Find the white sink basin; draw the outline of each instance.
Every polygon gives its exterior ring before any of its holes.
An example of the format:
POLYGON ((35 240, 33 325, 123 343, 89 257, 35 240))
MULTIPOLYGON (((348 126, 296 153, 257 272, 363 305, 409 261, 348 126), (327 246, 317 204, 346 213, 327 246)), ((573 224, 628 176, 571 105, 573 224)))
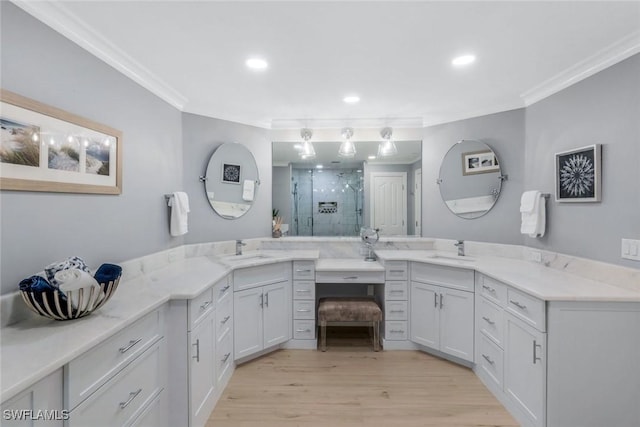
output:
POLYGON ((438 259, 450 261, 472 262, 474 262, 475 258, 468 256, 460 256, 456 254, 454 254, 438 253, 428 258, 436 259, 437 261, 438 259))
POLYGON ((231 255, 220 257, 220 260, 227 263, 241 262, 253 260, 257 260, 270 258, 264 254, 253 253, 251 254, 235 255, 231 255))

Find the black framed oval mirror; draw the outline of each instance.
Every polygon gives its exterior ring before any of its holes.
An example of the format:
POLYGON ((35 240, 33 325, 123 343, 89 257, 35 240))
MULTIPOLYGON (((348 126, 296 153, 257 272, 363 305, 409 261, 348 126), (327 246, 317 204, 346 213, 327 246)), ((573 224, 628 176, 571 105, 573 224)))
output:
POLYGON ((504 177, 501 172, 501 167, 498 157, 491 147, 482 141, 474 140, 461 140, 449 149, 443 159, 440 169, 438 182, 442 199, 450 211, 461 218, 470 219, 481 217, 491 210, 499 198, 504 177))
POLYGON ((224 143, 218 147, 210 157, 206 171, 206 175, 204 179, 207 198, 211 206, 217 214, 226 219, 236 219, 247 213, 254 203, 260 181, 256 162, 254 156, 244 145, 237 143, 224 143))

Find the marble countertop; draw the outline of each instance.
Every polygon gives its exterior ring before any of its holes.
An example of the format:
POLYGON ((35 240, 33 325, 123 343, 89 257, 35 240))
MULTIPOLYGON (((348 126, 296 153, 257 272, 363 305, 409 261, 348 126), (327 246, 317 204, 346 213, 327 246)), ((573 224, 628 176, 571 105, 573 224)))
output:
POLYGON ((319 250, 258 250, 246 252, 241 256, 194 256, 159 264, 153 268, 132 278, 122 280, 112 299, 103 307, 85 318, 69 321, 55 321, 33 316, 27 320, 0 329, 1 371, 0 395, 2 401, 9 399, 133 322, 172 299, 189 299, 195 297, 236 269, 278 262, 297 260, 317 260, 316 271, 384 271, 383 263, 387 260, 401 260, 425 262, 441 265, 475 270, 546 301, 615 301, 640 302, 640 285, 635 291, 584 278, 535 263, 521 260, 487 256, 458 258, 455 254, 424 250, 376 250, 380 262, 365 262, 362 258, 346 259, 319 259, 319 250))

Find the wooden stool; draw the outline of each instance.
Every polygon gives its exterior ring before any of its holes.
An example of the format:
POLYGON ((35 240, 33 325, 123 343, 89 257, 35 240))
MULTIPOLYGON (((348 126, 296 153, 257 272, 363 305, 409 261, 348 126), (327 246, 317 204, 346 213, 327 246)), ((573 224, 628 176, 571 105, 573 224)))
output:
POLYGON ((373 343, 374 351, 380 351, 379 325, 382 319, 382 311, 374 299, 363 297, 330 297, 330 298, 320 298, 318 309, 318 319, 321 331, 320 337, 321 341, 321 351, 326 351, 326 327, 328 322, 370 322, 373 329, 373 343))

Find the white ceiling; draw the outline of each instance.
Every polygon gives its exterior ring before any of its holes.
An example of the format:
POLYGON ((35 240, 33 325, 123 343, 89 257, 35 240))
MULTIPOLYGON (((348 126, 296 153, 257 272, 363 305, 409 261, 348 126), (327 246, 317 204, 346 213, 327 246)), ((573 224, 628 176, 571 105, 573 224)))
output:
POLYGON ((270 128, 325 127, 376 125, 427 125, 523 107, 640 51, 640 1, 468 2, 388 2, 264 1, 120 1, 36 2, 16 0, 16 4, 183 111, 270 128), (450 63, 453 56, 472 51, 478 60, 467 69, 454 69, 450 63), (249 71, 243 62, 252 54, 267 58, 270 67, 264 72, 249 71), (341 99, 352 92, 362 97, 358 105, 345 105, 341 99))

